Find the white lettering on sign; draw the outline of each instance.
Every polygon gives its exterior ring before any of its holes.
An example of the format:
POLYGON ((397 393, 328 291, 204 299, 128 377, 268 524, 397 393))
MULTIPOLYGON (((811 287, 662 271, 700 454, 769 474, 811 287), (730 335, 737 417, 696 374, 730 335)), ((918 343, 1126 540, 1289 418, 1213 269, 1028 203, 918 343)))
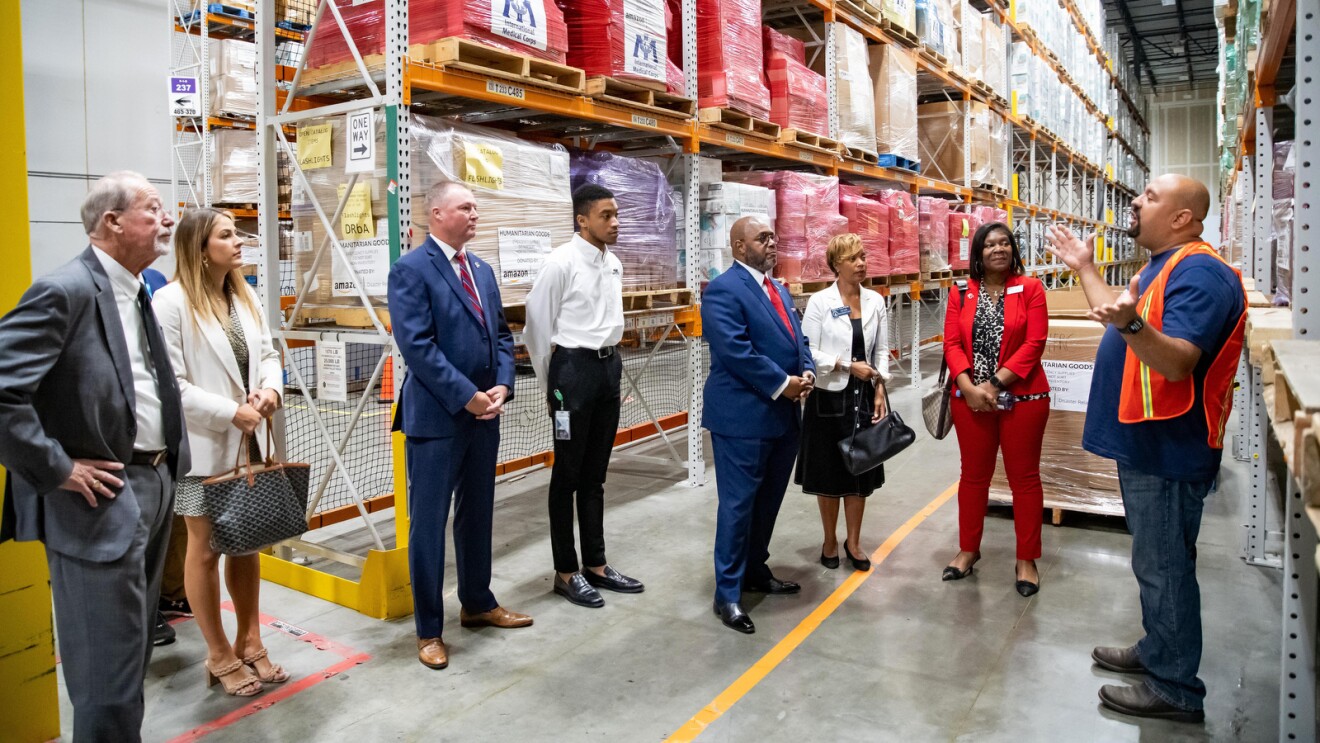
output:
POLYGON ((654 128, 658 128, 658 122, 657 118, 633 114, 631 118, 633 124, 641 126, 645 126, 654 128))
POLYGON ((345 173, 367 173, 375 170, 376 162, 374 126, 374 109, 368 109, 360 111, 350 112, 346 115, 348 135, 348 148, 345 169, 345 173))
POLYGON ((497 82, 492 80, 488 80, 486 86, 487 92, 521 100, 526 100, 526 92, 524 88, 518 86, 497 82))
POLYGON ((202 115, 197 77, 169 77, 169 108, 172 116, 181 117, 196 117, 202 115))
POLYGON ((726 142, 735 145, 744 145, 745 141, 744 137, 736 134, 728 133, 726 136, 726 142))

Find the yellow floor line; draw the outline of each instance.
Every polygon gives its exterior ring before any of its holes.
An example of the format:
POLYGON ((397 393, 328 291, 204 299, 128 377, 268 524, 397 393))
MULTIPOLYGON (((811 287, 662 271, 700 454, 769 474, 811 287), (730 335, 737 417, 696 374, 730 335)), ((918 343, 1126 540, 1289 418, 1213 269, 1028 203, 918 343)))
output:
POLYGON ((828 597, 786 636, 741 676, 667 739, 666 743, 683 743, 693 740, 749 692, 803 642, 853 593, 876 571, 878 567, 910 533, 956 494, 956 482, 929 503, 889 536, 871 556, 872 569, 864 573, 855 571, 828 597))

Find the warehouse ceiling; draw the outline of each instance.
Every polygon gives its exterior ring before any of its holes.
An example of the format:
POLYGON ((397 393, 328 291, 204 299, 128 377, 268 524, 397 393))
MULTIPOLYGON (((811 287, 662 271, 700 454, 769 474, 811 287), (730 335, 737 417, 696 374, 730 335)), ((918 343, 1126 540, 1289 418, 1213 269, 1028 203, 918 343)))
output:
POLYGON ((1107 28, 1117 30, 1129 69, 1138 75, 1143 92, 1172 89, 1183 89, 1217 84, 1218 41, 1212 0, 1137 0, 1133 2, 1118 0, 1105 0, 1107 28))

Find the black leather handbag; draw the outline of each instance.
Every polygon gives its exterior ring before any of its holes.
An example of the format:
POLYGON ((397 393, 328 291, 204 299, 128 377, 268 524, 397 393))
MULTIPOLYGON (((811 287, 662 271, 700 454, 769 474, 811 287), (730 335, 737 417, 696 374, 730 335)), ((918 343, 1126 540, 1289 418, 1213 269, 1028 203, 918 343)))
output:
POLYGON ((249 458, 248 433, 242 436, 239 448, 239 457, 233 469, 202 481, 205 509, 212 521, 211 547, 218 553, 229 555, 251 554, 278 542, 301 535, 308 530, 306 510, 308 502, 310 465, 302 463, 281 462, 274 459, 269 427, 267 420, 267 457, 264 462, 252 463, 249 458))
POLYGON ((837 443, 850 474, 857 476, 876 468, 915 442, 916 432, 904 423, 900 415, 891 406, 886 389, 882 387, 885 397, 886 415, 873 425, 863 426, 864 420, 869 422, 869 411, 864 411, 858 405, 853 429, 849 436, 837 443))

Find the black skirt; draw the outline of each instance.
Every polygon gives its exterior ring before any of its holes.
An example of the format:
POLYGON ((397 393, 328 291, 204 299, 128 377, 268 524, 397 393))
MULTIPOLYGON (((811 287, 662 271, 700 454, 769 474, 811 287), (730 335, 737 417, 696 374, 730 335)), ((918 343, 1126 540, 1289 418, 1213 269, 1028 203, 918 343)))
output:
POLYGON ((808 494, 833 497, 848 495, 868 496, 884 484, 883 465, 855 477, 848 471, 837 443, 851 435, 856 417, 855 406, 860 406, 863 414, 863 426, 869 426, 874 405, 874 385, 850 378, 848 387, 838 392, 817 389, 810 394, 804 406, 800 449, 794 481, 808 494))

